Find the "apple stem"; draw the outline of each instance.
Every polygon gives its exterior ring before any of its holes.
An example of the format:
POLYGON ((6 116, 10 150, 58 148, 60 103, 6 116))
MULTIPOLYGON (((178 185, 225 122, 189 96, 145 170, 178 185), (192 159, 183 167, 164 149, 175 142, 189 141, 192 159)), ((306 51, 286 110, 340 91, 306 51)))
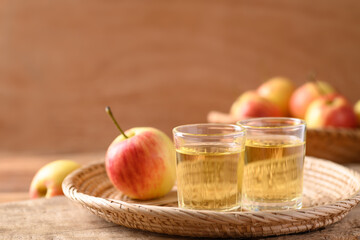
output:
POLYGON ((310 81, 316 84, 318 88, 321 95, 324 95, 325 93, 324 89, 323 89, 319 83, 319 80, 317 80, 317 76, 316 72, 310 72, 309 75, 309 77, 308 77, 310 81))
POLYGON ((116 126, 124 137, 127 139, 128 137, 125 133, 121 128, 116 120, 113 115, 111 110, 109 106, 108 105, 105 109, 106 113, 108 113, 108 114, 113 121, 116 126))
POLYGON ((313 71, 309 73, 308 77, 309 81, 313 82, 317 82, 316 78, 317 76, 316 72, 313 71))

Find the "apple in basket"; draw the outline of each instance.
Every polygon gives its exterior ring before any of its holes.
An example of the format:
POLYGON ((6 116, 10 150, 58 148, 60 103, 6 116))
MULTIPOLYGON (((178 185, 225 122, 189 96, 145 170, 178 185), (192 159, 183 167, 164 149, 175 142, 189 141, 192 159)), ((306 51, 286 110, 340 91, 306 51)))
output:
POLYGON ((272 102, 261 96, 255 91, 246 91, 237 98, 235 102, 231 106, 229 114, 216 111, 212 111, 208 113, 207 120, 208 122, 217 123, 234 123, 239 120, 256 117, 278 117, 283 116, 278 106, 272 103, 272 102))
POLYGON ((329 84, 323 81, 309 81, 298 88, 294 91, 290 99, 289 108, 291 116, 303 119, 305 119, 305 116, 307 109, 312 101, 316 99, 321 96, 326 95, 331 93, 335 93, 335 89, 329 84))
POLYGON ((109 178, 113 185, 124 194, 130 198, 144 200, 161 197, 167 194, 172 188, 175 182, 176 174, 175 166, 176 162, 175 157, 175 149, 173 144, 169 137, 164 133, 157 129, 149 127, 143 127, 133 128, 123 132, 113 116, 110 108, 106 106, 106 111, 110 116, 121 133, 111 144, 106 152, 105 161, 106 171, 109 178))
POLYGON ((258 87, 257 92, 260 96, 268 100, 278 107, 280 109, 282 117, 283 116, 288 116, 289 108, 289 102, 293 92, 295 88, 294 84, 288 79, 283 77, 275 77, 270 79, 263 83, 258 87))
POLYGON ((282 115, 280 110, 278 106, 274 104, 270 101, 265 98, 260 96, 257 92, 253 91, 247 91, 242 94, 232 105, 230 111, 230 115, 239 120, 254 117, 277 117, 282 115))
POLYGON ((81 166, 81 165, 71 160, 58 160, 47 164, 40 169, 35 175, 31 183, 29 191, 30 197, 32 199, 40 198, 43 197, 48 198, 59 195, 63 195, 62 187, 62 183, 65 177, 73 171, 81 166))
POLYGON ((318 98, 311 103, 308 108, 305 119, 309 128, 335 127, 350 128, 355 128, 357 125, 357 119, 353 108, 350 103, 346 100, 344 96, 337 94, 330 94, 318 98))

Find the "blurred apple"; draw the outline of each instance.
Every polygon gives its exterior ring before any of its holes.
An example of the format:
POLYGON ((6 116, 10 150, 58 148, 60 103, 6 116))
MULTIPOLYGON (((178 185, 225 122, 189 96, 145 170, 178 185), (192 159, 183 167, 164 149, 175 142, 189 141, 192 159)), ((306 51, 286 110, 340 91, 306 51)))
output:
POLYGON ((245 91, 232 105, 230 111, 230 115, 235 119, 240 120, 248 118, 257 117, 278 117, 282 115, 278 107, 274 104, 268 100, 262 97, 254 91, 245 91))
POLYGON ((289 112, 289 102, 292 94, 295 88, 294 84, 288 79, 283 77, 276 77, 272 78, 260 85, 258 89, 257 88, 257 93, 262 97, 268 100, 274 104, 280 109, 282 117, 283 116, 288 116, 289 112))
POLYGON ((317 98, 321 96, 326 95, 331 93, 335 93, 335 89, 329 84, 323 81, 312 81, 304 84, 295 90, 292 95, 290 99, 289 107, 291 116, 303 119, 305 119, 305 115, 308 107, 311 102, 317 98))
POLYGON ((207 116, 207 121, 210 123, 225 123, 234 124, 240 119, 238 119, 234 117, 230 114, 229 113, 225 113, 217 111, 210 111, 207 116))
POLYGON ((308 127, 311 128, 337 127, 348 128, 355 128, 357 125, 357 121, 356 116, 352 107, 345 97, 338 94, 330 94, 328 95, 322 96, 317 99, 312 101, 307 110, 305 119, 308 127))
POLYGON ((48 198, 59 195, 63 195, 62 187, 62 183, 65 177, 73 171, 81 166, 81 165, 73 161, 69 160, 58 160, 50 163, 42 167, 35 175, 31 183, 29 191, 30 197, 32 199, 39 198, 43 197, 48 198))
POLYGON ((115 120, 108 106, 106 110, 116 125, 119 129, 121 133, 110 145, 107 151, 105 159, 106 172, 113 185, 124 194, 131 198, 144 200, 156 198, 166 195, 172 188, 175 182, 176 175, 175 166, 176 162, 175 157, 175 149, 173 143, 167 135, 159 130, 149 127, 140 127, 131 129, 123 132, 115 120))
POLYGON ((360 100, 358 100, 354 106, 354 111, 357 117, 359 127, 360 125, 360 100))

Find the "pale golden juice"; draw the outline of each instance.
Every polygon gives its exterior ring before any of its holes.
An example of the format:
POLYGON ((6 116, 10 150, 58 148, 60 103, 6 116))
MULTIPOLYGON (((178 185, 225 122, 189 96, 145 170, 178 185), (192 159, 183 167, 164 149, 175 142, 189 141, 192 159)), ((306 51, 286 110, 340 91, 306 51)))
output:
POLYGON ((251 136, 246 141, 245 162, 243 184, 242 206, 246 209, 253 210, 263 210, 301 208, 302 200, 303 178, 303 170, 305 151, 305 142, 295 136, 281 135, 269 135, 265 134, 260 136, 251 136))
POLYGON ((212 143, 211 145, 207 144, 203 145, 186 145, 177 150, 177 176, 178 198, 179 206, 185 208, 193 209, 220 210, 230 210, 240 207, 241 201, 241 193, 244 159, 244 149, 239 147, 235 148, 230 144, 216 143, 212 143))

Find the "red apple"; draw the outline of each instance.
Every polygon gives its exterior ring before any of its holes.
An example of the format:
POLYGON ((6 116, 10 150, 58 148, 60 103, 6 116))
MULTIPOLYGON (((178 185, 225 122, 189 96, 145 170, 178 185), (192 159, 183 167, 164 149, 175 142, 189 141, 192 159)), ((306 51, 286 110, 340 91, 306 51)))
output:
POLYGON ((283 116, 288 116, 289 112, 289 101, 293 92, 295 88, 294 84, 288 79, 283 77, 276 77, 272 78, 260 85, 258 89, 257 88, 257 93, 264 98, 268 100, 274 104, 280 109, 282 117, 283 116))
POLYGON ((322 96, 315 100, 310 104, 306 113, 305 119, 309 128, 339 127, 346 128, 355 128, 357 125, 357 121, 356 116, 352 107, 345 97, 338 94, 331 94, 322 96))
POLYGON ((291 116, 303 119, 305 119, 305 115, 308 107, 311 102, 317 98, 321 96, 326 95, 331 93, 335 93, 335 89, 329 84, 325 82, 321 81, 312 81, 304 84, 295 90, 292 95, 290 99, 289 108, 291 116))
MULTIPOLYGON (((121 134, 112 142, 107 151, 105 159, 106 172, 113 185, 124 194, 130 198, 143 200, 157 198, 166 195, 172 188, 175 182, 176 174, 175 166, 176 162, 175 157, 175 149, 173 144, 169 137, 164 133, 154 128, 146 127, 133 128, 124 132, 119 127, 121 134)), ((110 108, 105 109, 113 119, 116 122, 111 113, 110 108)))
POLYGON ((80 164, 70 160, 57 160, 46 165, 41 168, 35 175, 31 183, 29 191, 30 197, 32 199, 39 198, 43 197, 48 198, 59 195, 63 195, 62 187, 62 183, 65 177, 70 173, 76 169, 80 167, 80 164))
POLYGON ((274 104, 266 99, 260 96, 254 91, 247 91, 242 94, 232 105, 230 111, 230 115, 235 119, 240 120, 248 118, 257 117, 277 117, 282 116, 280 111, 278 107, 274 104))

